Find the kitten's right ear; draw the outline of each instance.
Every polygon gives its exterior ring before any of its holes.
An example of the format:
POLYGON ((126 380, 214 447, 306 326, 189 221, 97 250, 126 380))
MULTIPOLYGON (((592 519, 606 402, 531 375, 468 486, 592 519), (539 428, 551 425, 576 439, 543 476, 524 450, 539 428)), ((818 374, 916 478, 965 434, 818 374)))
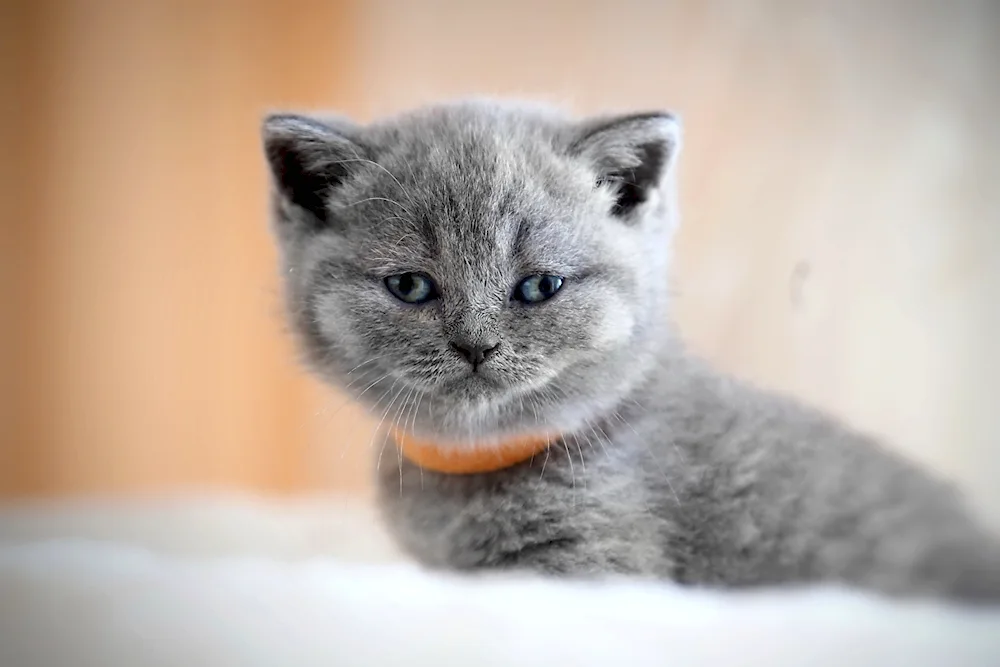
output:
POLYGON ((365 162, 365 148, 351 137, 353 127, 349 123, 325 122, 305 116, 288 114, 274 114, 266 117, 263 123, 262 136, 265 154, 278 191, 287 201, 303 210, 311 223, 319 228, 330 223, 326 201, 330 192, 344 182, 359 162, 365 162))

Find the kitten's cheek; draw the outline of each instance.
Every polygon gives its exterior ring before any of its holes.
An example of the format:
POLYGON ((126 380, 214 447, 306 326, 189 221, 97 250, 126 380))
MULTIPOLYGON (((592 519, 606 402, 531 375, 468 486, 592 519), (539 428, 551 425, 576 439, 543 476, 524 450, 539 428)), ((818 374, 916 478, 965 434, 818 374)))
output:
POLYGON ((635 323, 635 320, 630 308, 620 303, 611 302, 606 306, 604 316, 599 322, 593 334, 592 346, 600 350, 609 350, 617 347, 631 339, 635 323))
POLYGON ((345 301, 341 299, 323 299, 317 305, 313 313, 320 331, 327 343, 340 349, 347 350, 365 349, 367 345, 363 332, 358 329, 356 319, 351 317, 351 312, 344 308, 345 301))
POLYGON ((337 349, 344 350, 348 350, 363 349, 364 342, 361 336, 350 327, 345 325, 343 318, 327 317, 321 322, 320 326, 324 339, 332 346, 337 349))

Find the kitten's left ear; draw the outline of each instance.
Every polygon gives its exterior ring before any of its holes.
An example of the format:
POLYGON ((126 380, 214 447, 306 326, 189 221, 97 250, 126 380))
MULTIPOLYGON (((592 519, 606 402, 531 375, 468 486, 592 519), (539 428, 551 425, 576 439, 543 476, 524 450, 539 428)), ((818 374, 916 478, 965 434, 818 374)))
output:
POLYGON ((587 160, 596 167, 598 184, 612 184, 616 189, 616 201, 612 210, 612 215, 625 218, 649 199, 650 195, 666 185, 680 148, 681 134, 680 123, 676 117, 666 112, 653 112, 589 120, 579 129, 570 146, 571 153, 587 160))

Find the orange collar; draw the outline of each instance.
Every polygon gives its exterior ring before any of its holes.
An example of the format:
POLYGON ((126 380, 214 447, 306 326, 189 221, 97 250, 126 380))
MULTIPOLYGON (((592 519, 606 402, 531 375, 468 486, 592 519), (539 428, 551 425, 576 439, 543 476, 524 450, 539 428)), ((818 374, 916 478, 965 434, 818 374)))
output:
POLYGON ((534 436, 526 436, 470 448, 444 444, 437 441, 421 439, 407 433, 395 431, 394 438, 402 454, 415 465, 430 471, 451 474, 469 474, 493 472, 507 468, 527 460, 545 450, 554 439, 550 437, 534 436))

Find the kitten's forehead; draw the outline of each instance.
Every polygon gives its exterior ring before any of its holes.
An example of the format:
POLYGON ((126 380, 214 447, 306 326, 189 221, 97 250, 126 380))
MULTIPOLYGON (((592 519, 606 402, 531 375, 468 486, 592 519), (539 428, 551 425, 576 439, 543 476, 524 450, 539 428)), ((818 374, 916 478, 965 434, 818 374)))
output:
POLYGON ((474 107, 446 107, 402 116, 391 123, 371 126, 372 142, 377 146, 379 163, 390 170, 403 204, 410 208, 419 233, 424 236, 435 255, 483 258, 508 255, 531 226, 543 221, 553 223, 569 215, 588 194, 588 177, 581 168, 558 154, 556 147, 562 127, 554 120, 543 115, 527 116, 493 108, 489 114, 474 107))

